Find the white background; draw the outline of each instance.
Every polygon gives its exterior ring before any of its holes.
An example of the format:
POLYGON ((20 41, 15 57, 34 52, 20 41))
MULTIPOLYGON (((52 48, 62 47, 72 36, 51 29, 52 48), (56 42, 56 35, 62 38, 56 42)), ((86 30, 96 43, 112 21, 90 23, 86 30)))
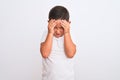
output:
POLYGON ((41 56, 39 52, 39 47, 41 35, 44 30, 48 28, 47 27, 48 13, 51 8, 56 5, 62 5, 66 7, 69 11, 70 12, 71 28, 71 32, 73 39, 75 42, 77 46, 77 53, 75 57, 75 69, 76 77, 75 75, 76 80, 120 80, 120 0, 42 0, 1 0, 0 3, 0 80, 41 80, 41 56))

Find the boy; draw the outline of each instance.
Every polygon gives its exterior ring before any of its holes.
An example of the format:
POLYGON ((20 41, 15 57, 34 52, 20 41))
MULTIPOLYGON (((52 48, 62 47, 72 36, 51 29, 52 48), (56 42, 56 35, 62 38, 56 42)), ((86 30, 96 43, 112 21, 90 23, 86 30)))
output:
POLYGON ((73 60, 72 58, 74 57, 76 50, 76 46, 73 42, 71 38, 70 32, 70 28, 69 13, 67 9, 65 7, 61 6, 56 6, 52 8, 49 13, 48 27, 48 31, 44 37, 40 45, 40 51, 43 58, 42 62, 43 62, 42 80, 74 80, 74 75, 73 64, 73 60))

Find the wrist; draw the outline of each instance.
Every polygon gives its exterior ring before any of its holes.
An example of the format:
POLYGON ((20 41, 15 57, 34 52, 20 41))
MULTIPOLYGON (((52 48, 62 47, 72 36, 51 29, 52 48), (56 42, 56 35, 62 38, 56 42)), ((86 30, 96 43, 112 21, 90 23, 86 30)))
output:
POLYGON ((69 32, 65 32, 64 35, 69 35, 71 33, 69 32))
POLYGON ((65 31, 64 34, 66 34, 71 33, 69 31, 65 31))
POLYGON ((48 34, 54 34, 54 32, 50 31, 48 31, 48 34))
POLYGON ((48 32, 48 35, 53 35, 53 33, 52 32, 48 32))
POLYGON ((68 29, 64 29, 64 34, 69 33, 71 31, 68 29))

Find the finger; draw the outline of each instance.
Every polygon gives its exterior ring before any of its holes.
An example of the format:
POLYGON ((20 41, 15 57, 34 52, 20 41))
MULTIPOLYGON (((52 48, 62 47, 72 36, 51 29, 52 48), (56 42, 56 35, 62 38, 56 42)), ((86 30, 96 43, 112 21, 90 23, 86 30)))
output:
POLYGON ((64 29, 66 25, 65 23, 65 20, 63 20, 61 21, 61 25, 64 29))
POLYGON ((53 23, 52 21, 52 26, 51 26, 53 29, 56 25, 56 21, 54 21, 53 23))
POLYGON ((52 18, 49 22, 50 25, 54 23, 56 21, 53 19, 52 18))
POLYGON ((71 22, 72 21, 63 20, 62 22, 66 24, 70 24, 71 22))
POLYGON ((68 25, 68 22, 66 20, 62 20, 62 24, 67 25, 68 25))
POLYGON ((66 20, 62 20, 63 24, 64 23, 68 22, 66 20))
POLYGON ((56 19, 52 19, 47 22, 51 23, 55 21, 55 20, 56 19))
POLYGON ((48 27, 51 29, 53 29, 56 25, 54 21, 55 20, 50 20, 52 21, 49 21, 48 27))

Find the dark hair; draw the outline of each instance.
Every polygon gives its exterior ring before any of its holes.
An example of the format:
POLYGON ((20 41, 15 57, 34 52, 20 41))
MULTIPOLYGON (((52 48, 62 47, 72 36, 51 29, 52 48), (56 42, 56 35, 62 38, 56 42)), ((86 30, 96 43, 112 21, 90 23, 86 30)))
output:
POLYGON ((58 19, 66 20, 69 21, 69 13, 67 9, 65 7, 61 6, 56 6, 52 8, 49 13, 49 20, 53 19, 57 20, 58 19))

